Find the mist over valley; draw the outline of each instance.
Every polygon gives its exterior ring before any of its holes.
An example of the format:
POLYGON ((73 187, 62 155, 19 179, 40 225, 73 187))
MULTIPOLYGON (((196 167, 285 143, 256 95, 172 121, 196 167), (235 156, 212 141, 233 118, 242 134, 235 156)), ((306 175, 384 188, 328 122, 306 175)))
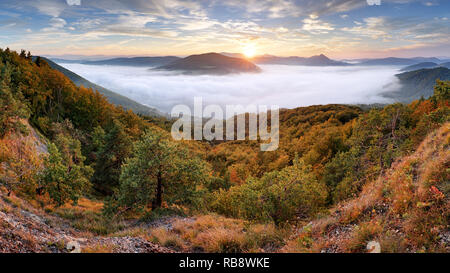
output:
POLYGON ((291 108, 321 104, 359 104, 388 103, 393 101, 381 95, 400 89, 399 80, 395 76, 401 67, 395 66, 344 66, 322 67, 278 65, 259 65, 263 72, 259 73, 220 75, 186 75, 176 72, 151 70, 147 67, 132 67, 101 65, 91 65, 71 63, 59 63, 64 67, 95 83, 143 104, 156 108, 164 112, 170 112, 173 106, 179 104, 192 105, 194 97, 202 97, 204 105, 215 104, 223 107, 228 104, 240 104, 245 106, 250 104, 267 105, 277 105, 282 108, 291 108))

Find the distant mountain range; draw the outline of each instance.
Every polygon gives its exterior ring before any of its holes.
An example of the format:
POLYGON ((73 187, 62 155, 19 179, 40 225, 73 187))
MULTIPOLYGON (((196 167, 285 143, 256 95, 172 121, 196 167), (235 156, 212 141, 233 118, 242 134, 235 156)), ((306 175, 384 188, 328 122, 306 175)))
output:
POLYGON ((165 65, 175 61, 181 59, 181 58, 174 56, 164 56, 162 57, 139 57, 121 58, 117 58, 102 60, 93 61, 81 60, 73 60, 55 59, 51 59, 56 62, 61 63, 78 63, 90 65, 108 65, 125 66, 148 67, 153 67, 165 65))
POLYGON ((440 66, 448 67, 445 63, 450 62, 450 59, 441 59, 434 57, 424 57, 402 58, 393 57, 372 59, 352 59, 339 61, 333 60, 322 54, 309 57, 300 57, 296 56, 284 57, 269 55, 260 55, 249 59, 240 53, 220 52, 222 53, 209 53, 189 56, 185 58, 181 58, 176 56, 150 57, 125 57, 100 60, 69 60, 57 58, 50 58, 57 63, 78 63, 90 65, 114 65, 121 66, 150 67, 166 70, 179 70, 189 74, 202 74, 206 73, 215 74, 225 74, 239 72, 250 72, 247 70, 259 70, 248 63, 259 64, 294 65, 307 66, 348 66, 353 65, 376 66, 388 65, 395 66, 410 66, 419 65, 416 67, 412 67, 401 71, 411 71, 424 68, 432 68, 440 66), (222 60, 221 56, 243 60, 240 63, 248 65, 238 65, 239 61, 230 61, 222 60), (430 64, 432 63, 436 64, 436 66, 430 64))
POLYGON ((44 60, 54 69, 62 73, 71 80, 78 86, 83 86, 87 88, 91 88, 97 91, 105 96, 110 103, 121 106, 125 109, 129 109, 138 114, 141 114, 147 116, 158 117, 167 115, 161 112, 154 108, 149 107, 141 104, 128 98, 89 81, 75 73, 67 69, 44 57, 40 57, 44 60))
POLYGON ((450 68, 450 62, 440 64, 433 62, 425 62, 417 64, 409 66, 408 66, 400 70, 406 72, 413 71, 421 69, 425 69, 441 67, 450 68))
POLYGON ((447 61, 448 60, 441 60, 437 58, 433 57, 428 58, 426 57, 403 58, 390 57, 386 58, 376 59, 365 59, 355 60, 353 61, 358 61, 358 65, 400 65, 409 66, 417 64, 426 62, 430 62, 439 63, 447 61))
POLYGON ((175 61, 169 64, 157 67, 156 70, 179 71, 185 74, 208 74, 221 75, 233 73, 257 73, 261 71, 259 67, 246 59, 230 57, 217 53, 205 53, 207 54, 193 55, 175 61))
POLYGON ((295 56, 287 57, 280 57, 268 55, 264 55, 255 57, 250 60, 257 64, 267 64, 290 65, 313 66, 348 66, 352 64, 344 62, 332 60, 322 54, 317 56, 307 57, 299 57, 295 56))
POLYGON ((406 58, 400 58, 391 57, 387 58, 377 59, 372 59, 365 61, 361 62, 360 65, 411 65, 419 63, 420 61, 412 59, 406 58))
POLYGON ((401 89, 397 91, 384 94, 384 96, 395 99, 396 101, 408 103, 414 100, 419 99, 422 97, 427 98, 433 94, 433 88, 435 84, 437 79, 442 80, 450 80, 450 69, 443 67, 436 67, 438 68, 426 69, 421 69, 413 71, 406 72, 395 75, 399 80, 401 85, 401 89))

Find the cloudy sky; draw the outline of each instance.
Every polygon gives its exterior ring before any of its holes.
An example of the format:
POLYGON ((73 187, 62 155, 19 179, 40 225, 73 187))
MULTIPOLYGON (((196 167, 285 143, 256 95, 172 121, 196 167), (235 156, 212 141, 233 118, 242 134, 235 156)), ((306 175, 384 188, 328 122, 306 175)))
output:
POLYGON ((381 0, 381 5, 368 5, 367 0, 212 0, 208 1, 152 0, 0 0, 0 48, 9 47, 16 50, 23 48, 42 55, 112 55, 117 56, 156 55, 187 55, 206 52, 244 52, 250 54, 270 54, 284 56, 309 56, 322 53, 334 58, 355 58, 397 56, 401 57, 424 56, 450 56, 450 0, 381 0))

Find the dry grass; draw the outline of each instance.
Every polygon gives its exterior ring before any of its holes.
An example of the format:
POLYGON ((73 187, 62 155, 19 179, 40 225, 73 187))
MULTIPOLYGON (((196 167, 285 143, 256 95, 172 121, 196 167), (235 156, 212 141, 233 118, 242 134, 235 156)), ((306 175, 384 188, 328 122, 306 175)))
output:
POLYGON ((162 246, 171 248, 179 251, 184 249, 185 245, 182 239, 176 234, 172 232, 171 232, 164 227, 160 227, 155 229, 151 230, 149 237, 149 241, 162 245, 162 246))
POLYGON ((75 208, 57 208, 52 212, 61 218, 69 220, 70 224, 75 228, 81 231, 87 231, 92 233, 96 235, 107 235, 118 231, 124 228, 125 224, 118 220, 112 220, 105 217, 101 212, 97 212, 93 211, 75 208))
POLYGON ((126 236, 133 237, 140 237, 149 240, 150 231, 148 229, 141 227, 132 227, 127 229, 126 229, 113 233, 108 236, 113 237, 128 237, 126 236))
POLYGON ((347 252, 364 252, 366 246, 368 242, 376 238, 381 232, 383 228, 380 222, 376 220, 372 220, 374 221, 364 222, 360 223, 353 231, 350 238, 346 240, 345 245, 347 252))
POLYGON ((65 204, 62 208, 75 209, 84 211, 88 211, 100 213, 102 211, 104 204, 103 202, 92 200, 85 198, 80 198, 78 201, 77 205, 75 206, 69 203, 65 204))
POLYGON ((196 216, 194 219, 179 219, 175 220, 170 230, 162 227, 151 230, 151 240, 166 246, 180 250, 198 252, 237 253, 244 252, 251 252, 272 251, 280 247, 284 244, 284 239, 288 232, 284 229, 277 229, 273 224, 252 224, 242 220, 232 219, 212 214, 196 216))
POLYGON ((97 245, 89 246, 82 248, 82 253, 114 253, 115 251, 115 247, 110 245, 104 244, 99 244, 97 245))

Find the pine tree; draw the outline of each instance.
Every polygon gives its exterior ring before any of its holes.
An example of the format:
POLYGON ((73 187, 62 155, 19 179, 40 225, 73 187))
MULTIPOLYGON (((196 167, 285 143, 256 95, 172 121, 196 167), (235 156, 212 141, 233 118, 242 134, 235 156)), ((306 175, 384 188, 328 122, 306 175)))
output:
POLYGON ((197 186, 203 183, 208 177, 206 170, 205 163, 197 157, 191 155, 187 149, 171 141, 161 132, 155 129, 151 129, 146 132, 142 139, 135 144, 133 157, 129 158, 123 166, 120 181, 120 187, 118 196, 119 206, 130 208, 135 208, 142 209, 151 204, 152 210, 161 207, 164 199, 169 204, 177 204, 191 202, 195 196, 197 186))
POLYGON ((119 185, 120 169, 126 158, 127 158, 131 155, 132 145, 132 138, 125 132, 125 128, 123 124, 116 120, 114 120, 107 126, 106 131, 99 127, 94 130, 93 137, 93 142, 97 151, 95 153, 96 160, 95 171, 93 178, 93 182, 96 189, 108 195, 112 194, 119 185))
POLYGON ((20 101, 16 100, 10 88, 11 84, 10 73, 7 66, 1 67, 0 93, 0 137, 2 137, 6 134, 13 131, 25 130, 23 125, 20 120, 28 118, 28 112, 25 107, 20 101))
POLYGON ((62 153, 55 144, 51 143, 48 147, 49 155, 44 162, 45 168, 41 177, 41 183, 43 187, 48 193, 51 199, 59 206, 63 205, 70 200, 76 203, 81 196, 89 189, 90 184, 89 179, 93 172, 91 168, 83 164, 84 158, 81 154, 79 142, 71 140, 69 138, 60 136, 58 140, 60 144, 62 153))

